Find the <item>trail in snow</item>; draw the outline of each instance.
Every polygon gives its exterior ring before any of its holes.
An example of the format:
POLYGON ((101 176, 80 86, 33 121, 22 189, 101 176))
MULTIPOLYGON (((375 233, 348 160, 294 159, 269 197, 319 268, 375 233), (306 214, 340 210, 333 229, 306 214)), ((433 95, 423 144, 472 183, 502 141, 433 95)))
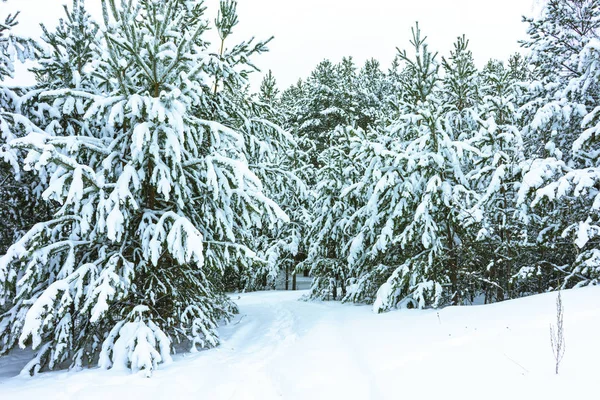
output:
POLYGON ((401 310, 381 315, 372 314, 370 307, 297 301, 302 292, 268 292, 245 294, 236 299, 241 311, 231 324, 220 328, 222 345, 212 350, 176 356, 174 363, 159 369, 151 379, 119 372, 94 369, 75 373, 65 372, 44 373, 34 378, 11 378, 26 361, 22 351, 0 359, 0 399, 98 399, 131 397, 150 399, 176 398, 235 399, 395 399, 413 396, 421 398, 500 399, 539 399, 592 398, 598 394, 595 385, 600 368, 600 347, 597 342, 600 332, 600 286, 564 292, 566 352, 559 376, 555 375, 549 336, 549 324, 555 321, 555 293, 485 306, 455 307, 439 310, 401 310))

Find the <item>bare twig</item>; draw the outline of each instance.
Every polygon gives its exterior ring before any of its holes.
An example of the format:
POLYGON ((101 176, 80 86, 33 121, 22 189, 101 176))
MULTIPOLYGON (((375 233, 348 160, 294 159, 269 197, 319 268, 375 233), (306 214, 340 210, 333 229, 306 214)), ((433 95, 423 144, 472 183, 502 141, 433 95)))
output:
POLYGON ((564 309, 562 304, 562 300, 560 290, 556 302, 556 312, 557 322, 555 328, 551 323, 550 328, 550 335, 551 345, 553 353, 555 360, 555 371, 558 375, 560 362, 561 362, 564 355, 565 349, 565 344, 563 323, 564 309))

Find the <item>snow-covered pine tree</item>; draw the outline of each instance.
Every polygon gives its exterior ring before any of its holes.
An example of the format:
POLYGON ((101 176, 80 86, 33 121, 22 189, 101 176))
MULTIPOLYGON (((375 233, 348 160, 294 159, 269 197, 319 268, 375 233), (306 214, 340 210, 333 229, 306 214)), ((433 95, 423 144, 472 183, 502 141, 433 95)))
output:
MULTIPOLYGON (((472 148, 482 111, 481 106, 481 97, 478 89, 480 85, 479 74, 475 65, 472 53, 469 48, 469 40, 463 35, 457 38, 449 58, 442 58, 444 73, 442 84, 442 88, 444 128, 449 138, 470 148, 465 154, 461 154, 460 145, 457 151, 459 166, 467 180, 461 182, 462 177, 455 181, 473 188, 465 204, 458 200, 454 205, 458 210, 462 209, 466 214, 471 214, 471 218, 467 218, 468 223, 481 220, 481 208, 476 204, 473 210, 467 211, 463 209, 475 198, 475 189, 467 175, 473 168, 473 161, 480 153, 472 148)), ((463 233, 462 238, 447 231, 448 254, 446 255, 451 272, 452 291, 454 295, 453 302, 457 304, 468 299, 472 300, 477 293, 478 280, 474 278, 474 274, 480 269, 481 261, 477 252, 478 248, 472 243, 475 237, 468 227, 460 227, 461 222, 449 223, 451 230, 457 229, 463 233)))
MULTIPOLYGON (((103 0, 104 35, 96 69, 99 91, 56 89, 39 95, 46 98, 60 98, 66 95, 89 100, 79 133, 65 138, 36 132, 11 143, 12 147, 29 151, 25 164, 27 168, 53 170, 44 198, 61 204, 53 219, 37 224, 0 259, 1 297, 12 302, 0 321, 0 342, 3 353, 17 346, 35 348, 38 354, 24 369, 29 372, 70 362, 74 368, 97 361, 102 368, 129 368, 150 375, 160 362, 168 362, 175 342, 189 343, 191 350, 218 344, 216 325, 236 310, 234 304, 221 292, 221 275, 229 263, 243 262, 252 253, 243 240, 252 225, 268 214, 273 222, 287 216, 262 192, 262 184, 248 166, 243 135, 228 123, 239 120, 224 104, 228 91, 214 91, 216 80, 222 88, 241 87, 250 54, 266 50, 263 43, 243 43, 216 56, 202 38, 207 29, 202 2, 181 0, 122 2, 103 0)), ((232 1, 222 1, 221 10, 231 10, 232 1)), ((234 15, 221 14, 218 24, 234 15)))
POLYGON ((250 290, 274 287, 281 272, 285 270, 287 276, 294 269, 301 252, 305 223, 304 218, 304 207, 308 194, 303 177, 302 165, 298 162, 300 150, 291 134, 281 128, 279 124, 283 122, 283 115, 276 107, 278 101, 276 81, 270 72, 264 80, 258 95, 251 98, 238 97, 241 106, 244 102, 247 107, 240 107, 244 112, 237 123, 246 140, 246 156, 250 166, 264 185, 264 193, 278 204, 290 218, 290 221, 283 221, 273 224, 267 215, 252 228, 250 239, 258 256, 248 268, 243 269, 237 264, 231 267, 241 279, 236 289, 250 290))
POLYGON ((536 284, 535 291, 544 291, 552 288, 597 283, 598 275, 595 239, 598 233, 598 219, 597 200, 598 186, 595 123, 598 104, 597 69, 597 43, 600 33, 600 4, 592 0, 549 0, 538 18, 528 20, 530 38, 522 44, 530 50, 536 78, 528 89, 529 100, 521 109, 524 120, 523 138, 528 152, 518 199, 523 221, 531 227, 530 238, 547 251, 540 252, 534 263, 521 273, 522 277, 536 284))
MULTIPOLYGON (((356 249, 361 249, 372 258, 388 253, 397 256, 384 261, 384 265, 393 266, 387 274, 388 278, 378 291, 374 304, 374 311, 381 312, 395 306, 399 301, 420 307, 441 305, 446 302, 458 303, 461 299, 461 289, 459 285, 459 265, 464 266, 464 260, 459 260, 463 244, 471 241, 471 224, 476 221, 469 213, 476 198, 462 169, 468 154, 474 150, 466 139, 455 134, 447 105, 443 101, 443 88, 439 72, 440 65, 428 47, 417 25, 413 30, 414 59, 402 50, 399 55, 406 65, 400 116, 388 129, 389 135, 396 138, 390 149, 385 152, 388 165, 383 171, 373 175, 372 183, 374 189, 364 209, 364 223, 352 246, 356 249)), ((376 154, 384 153, 382 148, 376 154)))
POLYGON ((330 109, 326 109, 322 114, 328 114, 339 119, 338 125, 356 125, 357 121, 365 118, 361 115, 363 111, 358 103, 358 96, 357 67, 352 57, 343 57, 341 62, 335 66, 336 70, 336 82, 333 93, 334 102, 330 109))
MULTIPOLYGON (((303 83, 301 91, 296 92, 302 95, 292 105, 293 109, 287 112, 292 118, 289 124, 294 135, 298 137, 303 151, 308 154, 311 163, 315 168, 320 166, 318 159, 321 152, 325 150, 330 141, 327 134, 331 132, 338 126, 351 123, 346 110, 342 105, 348 100, 342 96, 342 91, 339 86, 341 82, 340 76, 341 66, 336 65, 329 60, 325 60, 319 63, 308 79, 303 83)), ((353 74, 353 62, 346 60, 346 74, 353 74)))
MULTIPOLYGON (((42 39, 46 46, 46 50, 39 61, 39 66, 33 68, 39 88, 46 90, 65 88, 82 89, 91 90, 95 85, 93 73, 94 65, 97 61, 99 42, 99 28, 96 22, 90 16, 85 7, 85 0, 73 0, 72 4, 70 9, 64 4, 65 17, 61 18, 55 30, 50 32, 47 27, 42 24, 42 39)), ((81 106, 73 108, 81 109, 81 106)))
POLYGON ((443 80, 443 95, 447 113, 450 124, 449 128, 453 129, 453 136, 460 138, 467 138, 475 132, 477 124, 477 106, 479 102, 478 83, 478 72, 474 63, 472 53, 468 48, 469 41, 462 35, 454 44, 454 49, 451 53, 449 59, 443 58, 442 62, 445 73, 443 80))
POLYGON ((18 13, 5 16, 4 22, 0 23, 0 183, 0 217, 3 222, 0 228, 0 254, 4 253, 8 246, 22 234, 24 230, 35 222, 35 216, 42 212, 38 208, 39 204, 35 201, 33 192, 35 185, 32 181, 30 176, 18 173, 21 159, 20 153, 7 147, 6 143, 17 137, 21 136, 35 128, 31 121, 21 113, 21 98, 25 89, 12 87, 5 84, 5 79, 14 77, 15 63, 35 58, 37 54, 35 45, 31 40, 12 35, 11 31, 17 24, 18 13))
POLYGON ((397 117, 398 106, 402 93, 402 85, 403 73, 400 59, 397 54, 392 61, 390 66, 386 72, 382 82, 383 90, 383 103, 385 110, 383 117, 385 118, 388 123, 394 118, 397 117))
POLYGON ((384 232, 394 229, 394 222, 389 223, 384 219, 405 205, 402 198, 409 193, 402 193, 403 187, 404 165, 401 161, 403 154, 398 138, 382 127, 377 127, 365 131, 357 130, 349 142, 348 159, 354 167, 353 180, 346 183, 341 194, 343 200, 352 205, 352 209, 345 216, 347 229, 345 233, 343 248, 347 271, 347 294, 342 300, 346 302, 367 303, 371 304, 375 301, 378 290, 386 281, 394 270, 393 264, 403 257, 401 246, 392 246, 383 251, 378 251, 377 241, 384 232), (398 188, 397 192, 392 188, 398 188))
POLYGON ((594 37, 586 45, 579 56, 579 76, 570 80, 563 95, 575 97, 586 106, 586 113, 582 121, 578 137, 573 144, 572 151, 576 163, 560 179, 537 192, 534 204, 544 197, 551 201, 552 199, 569 204, 577 201, 582 206, 576 220, 570 220, 561 237, 570 239, 577 247, 577 257, 567 272, 560 287, 565 288, 575 286, 596 285, 600 284, 600 118, 600 5, 595 3, 593 15, 594 37))
POLYGON ((310 274, 313 278, 310 295, 314 299, 343 299, 347 294, 347 280, 349 276, 347 259, 348 255, 348 245, 352 237, 356 234, 355 230, 356 226, 351 223, 351 218, 361 204, 361 199, 353 196, 357 191, 348 191, 359 176, 361 165, 354 162, 350 157, 351 145, 362 132, 360 128, 338 126, 334 131, 328 134, 331 142, 319 156, 319 163, 323 165, 316 172, 315 199, 313 205, 313 211, 314 219, 311 224, 309 234, 309 250, 307 259, 304 264, 310 268, 310 274))
MULTIPOLYGON (((532 79, 532 73, 530 70, 530 65, 527 58, 522 55, 523 54, 517 52, 511 55, 508 59, 508 64, 507 69, 509 73, 509 76, 512 81, 517 83, 522 84, 526 83, 532 79)), ((521 97, 516 100, 522 100, 521 97)), ((516 86, 519 88, 520 84, 516 86)), ((519 97, 521 94, 519 90, 519 97)))
POLYGON ((294 157, 297 163, 301 164, 305 174, 309 177, 310 183, 314 178, 314 173, 315 165, 314 154, 316 150, 315 144, 310 131, 315 123, 311 118, 312 113, 309 109, 307 100, 310 95, 311 86, 300 78, 297 83, 291 86, 282 92, 279 105, 279 111, 283 117, 283 126, 285 130, 291 133, 298 146, 299 151, 295 153, 294 157))
POLYGON ((263 102, 272 106, 276 105, 276 101, 278 100, 279 91, 275 77, 273 75, 271 70, 269 70, 262 80, 259 92, 259 101, 263 102))
MULTIPOLYGON (((311 188, 315 181, 316 170, 314 156, 316 149, 314 140, 305 130, 307 97, 309 96, 309 85, 300 78, 297 83, 282 92, 280 99, 280 111, 283 116, 283 128, 292 134, 293 138, 297 145, 291 153, 293 169, 305 184, 305 193, 299 196, 299 191, 293 199, 291 204, 296 204, 291 208, 286 208, 287 212, 290 217, 298 238, 298 251, 292 263, 288 258, 284 264, 285 274, 285 280, 284 285, 285 289, 294 288, 294 278, 299 271, 306 273, 311 267, 302 267, 307 256, 309 243, 308 232, 314 219, 313 210, 314 192, 311 188)), ((295 251, 297 249, 289 248, 295 251)))
MULTIPOLYGON (((391 109, 386 102, 388 83, 376 60, 369 60, 354 79, 341 79, 337 91, 353 101, 345 103, 345 112, 349 119, 355 126, 339 126, 333 132, 331 146, 321 154, 324 164, 317 174, 315 217, 312 228, 310 252, 306 263, 311 263, 311 272, 313 279, 311 294, 312 298, 339 298, 343 301, 364 302, 373 302, 377 289, 386 279, 381 280, 383 267, 379 265, 374 267, 372 259, 367 259, 363 248, 359 248, 353 238, 363 235, 359 230, 363 221, 359 212, 365 205, 373 188, 364 179, 377 168, 377 154, 372 158, 371 150, 380 151, 386 133, 376 128, 391 109)), ((356 74, 345 74, 351 76, 356 74)))
MULTIPOLYGON (((35 44, 32 40, 13 35, 11 31, 18 23, 18 18, 19 12, 7 15, 0 27, 0 78, 3 82, 7 77, 13 77, 15 70, 15 62, 24 62, 25 60, 35 58, 36 52, 35 44)), ((2 0, 3 3, 8 0, 2 0)))
POLYGON ((480 154, 474 161, 469 179, 475 183, 480 195, 478 202, 478 209, 483 211, 482 228, 478 235, 478 241, 475 245, 481 267, 471 273, 471 277, 476 283, 476 290, 485 293, 485 302, 498 301, 514 297, 512 283, 514 274, 518 272, 526 256, 528 247, 524 246, 523 228, 517 214, 516 197, 521 179, 520 170, 524 157, 523 141, 521 136, 517 103, 518 91, 516 85, 520 83, 513 68, 504 66, 500 61, 490 60, 480 74, 480 94, 482 98, 478 114, 479 127, 473 141, 474 145, 480 150, 480 154))
POLYGON ((356 125, 362 129, 367 130, 381 120, 384 114, 387 110, 384 103, 385 93, 385 78, 383 73, 380 68, 380 62, 374 59, 370 59, 365 62, 356 79, 356 84, 357 98, 356 102, 359 113, 356 125))
POLYGON ((529 60, 534 68, 533 74, 534 79, 528 86, 526 96, 528 100, 522 108, 524 123, 524 137, 530 158, 547 158, 549 163, 553 158, 559 163, 563 161, 568 163, 571 158, 570 150, 576 138, 584 111, 579 103, 562 95, 563 91, 570 80, 579 76, 579 56, 589 41, 597 36, 597 24, 595 15, 599 6, 595 0, 548 0, 539 17, 535 19, 524 19, 529 25, 528 31, 529 39, 521 42, 522 46, 530 50, 529 60))
MULTIPOLYGON (((311 254, 319 258, 322 253, 313 251, 317 238, 309 232, 319 232, 322 227, 318 226, 318 221, 321 221, 321 212, 327 211, 314 204, 323 200, 321 190, 329 186, 322 181, 326 175, 327 179, 332 175, 323 171, 328 168, 329 156, 325 156, 325 152, 332 151, 331 146, 337 146, 341 137, 335 133, 337 126, 345 126, 353 121, 356 109, 354 105, 356 96, 355 86, 356 74, 356 66, 351 58, 345 58, 337 65, 326 59, 318 65, 305 82, 299 81, 299 83, 285 91, 282 96, 282 106, 286 121, 285 125, 292 133, 299 146, 293 155, 296 169, 298 170, 312 192, 312 197, 303 197, 301 201, 296 201, 295 213, 300 231, 304 232, 301 247, 305 248, 306 252, 301 251, 296 259, 298 270, 311 270, 319 261, 311 258, 311 254)), ((329 285, 329 273, 325 279, 329 285)), ((318 275, 318 268, 312 272, 318 275)))
MULTIPOLYGON (((64 5, 65 17, 60 19, 55 31, 50 31, 42 24, 43 35, 40 45, 41 50, 36 65, 31 70, 36 76, 37 84, 21 98, 21 110, 38 126, 50 135, 66 137, 80 134, 83 126, 81 120, 92 100, 70 95, 44 97, 40 95, 52 90, 66 89, 85 90, 90 93, 99 91, 93 76, 94 65, 97 64, 99 41, 98 26, 91 18, 85 9, 83 0, 73 0, 71 9, 64 5)), ((55 171, 51 168, 45 168, 36 172, 36 192, 40 193, 47 188, 50 177, 55 171)), ((49 218, 55 210, 54 203, 41 201, 46 205, 47 211, 38 221, 49 218)))
POLYGON ((305 104, 311 104, 309 108, 318 111, 299 128, 300 134, 306 128, 311 128, 310 136, 313 141, 313 154, 319 155, 313 163, 317 168, 312 181, 314 194, 313 217, 309 235, 308 256, 302 266, 310 269, 313 280, 310 297, 322 299, 345 299, 348 293, 347 286, 350 277, 347 260, 351 240, 357 233, 356 226, 350 223, 351 217, 364 203, 361 192, 352 189, 355 182, 364 172, 364 167, 351 158, 351 150, 365 134, 364 129, 370 128, 380 118, 383 93, 383 76, 376 61, 370 60, 358 75, 352 58, 348 57, 332 69, 330 63, 326 61, 320 64, 305 84, 305 104))

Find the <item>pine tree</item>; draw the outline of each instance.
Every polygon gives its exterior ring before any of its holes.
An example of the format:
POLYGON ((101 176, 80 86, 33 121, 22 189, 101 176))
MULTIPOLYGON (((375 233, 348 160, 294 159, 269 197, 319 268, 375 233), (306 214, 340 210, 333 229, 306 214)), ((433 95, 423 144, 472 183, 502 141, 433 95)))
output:
POLYGON ((522 46, 530 50, 530 61, 535 68, 534 73, 535 79, 529 86, 529 100, 522 109, 526 120, 524 138, 528 143, 532 157, 545 157, 568 162, 570 158, 570 149, 577 136, 576 132, 583 116, 580 104, 562 95, 565 87, 570 80, 579 76, 578 60, 580 54, 591 39, 597 36, 598 24, 597 20, 598 4, 592 0, 549 0, 538 19, 524 19, 529 25, 528 31, 529 39, 521 42, 522 46))
POLYGON ((473 108, 478 103, 478 93, 477 89, 478 85, 478 77, 477 70, 474 63, 472 53, 468 48, 469 41, 462 35, 454 44, 454 51, 452 51, 449 59, 443 58, 442 62, 445 72, 444 82, 445 92, 445 99, 453 109, 457 112, 459 117, 463 117, 462 113, 473 108))
POLYGON ((256 249, 257 257, 249 268, 237 271, 240 281, 235 289, 254 290, 274 287, 282 271, 289 275, 295 268, 303 252, 302 245, 304 236, 305 218, 304 206, 309 194, 304 181, 305 175, 298 160, 301 150, 291 134, 277 125, 284 122, 283 114, 276 109, 278 91, 275 79, 272 74, 267 74, 259 93, 257 102, 248 99, 242 100, 252 104, 239 122, 239 129, 246 139, 246 156, 251 167, 264 185, 264 193, 278 204, 290 218, 289 222, 280 221, 272 225, 267 214, 252 230, 252 248, 256 249))
POLYGON ((471 276, 476 282, 479 290, 485 293, 485 302, 498 301, 514 297, 513 276, 519 272, 520 268, 527 265, 530 248, 526 244, 526 232, 518 217, 518 210, 516 200, 521 178, 521 164, 524 160, 523 140, 521 136, 517 103, 519 94, 517 88, 519 76, 515 76, 513 67, 506 68, 501 62, 491 60, 484 68, 480 76, 480 93, 482 97, 478 119, 479 127, 473 141, 474 145, 480 150, 480 154, 474 162, 469 178, 475 182, 480 193, 478 208, 483 211, 482 220, 482 228, 478 235, 479 245, 477 252, 481 258, 481 268, 471 272, 471 276))
POLYGON ((259 94, 259 100, 263 102, 272 106, 276 103, 279 92, 279 88, 278 90, 276 80, 270 69, 263 79, 261 83, 259 94))
POLYGON ((295 236, 294 246, 289 247, 288 255, 294 255, 293 259, 289 257, 283 257, 284 283, 285 290, 294 287, 296 273, 302 272, 306 275, 311 268, 305 264, 310 243, 308 232, 314 219, 314 193, 311 187, 315 184, 316 168, 316 161, 315 157, 316 147, 313 137, 306 130, 307 104, 307 99, 310 95, 311 87, 300 78, 297 83, 282 92, 280 103, 280 111, 283 117, 283 126, 285 130, 291 133, 296 144, 289 155, 292 160, 292 171, 303 181, 303 189, 292 194, 285 202, 292 206, 285 209, 292 221, 291 228, 295 236))
POLYGON ((373 280, 385 276, 387 280, 379 289, 374 304, 374 310, 381 312, 395 306, 399 301, 419 307, 440 305, 446 302, 458 303, 462 296, 459 277, 459 258, 463 249, 462 244, 472 240, 471 225, 476 222, 468 212, 476 198, 462 169, 469 152, 474 151, 467 140, 454 132, 447 105, 443 102, 443 89, 436 54, 431 53, 417 25, 413 30, 413 44, 416 54, 412 59, 404 50, 398 54, 407 65, 403 83, 400 117, 386 130, 392 139, 374 149, 375 162, 368 162, 367 165, 382 165, 368 171, 371 188, 366 205, 361 211, 364 220, 359 234, 353 241, 352 246, 356 253, 362 252, 374 261, 375 275, 370 271, 365 271, 373 280))
POLYGON ((359 113, 356 125, 362 129, 366 130, 372 127, 382 119, 386 111, 384 100, 385 95, 384 91, 385 83, 385 78, 383 73, 380 68, 380 64, 376 59, 371 59, 366 61, 364 66, 360 71, 356 79, 357 93, 357 106, 359 113))
POLYGON ((7 143, 37 128, 22 112, 22 97, 27 89, 10 87, 4 84, 5 80, 14 76, 16 62, 22 62, 29 59, 35 59, 38 53, 35 44, 30 40, 15 36, 10 32, 17 24, 18 14, 8 15, 0 26, 0 183, 0 217, 3 222, 0 231, 0 254, 4 253, 10 244, 24 233, 23 230, 31 226, 36 220, 36 216, 45 212, 35 200, 35 191, 37 186, 31 176, 20 171, 19 165, 23 154, 8 147, 7 143))
POLYGON ((356 67, 351 57, 345 57, 340 64, 334 64, 329 60, 325 60, 318 64, 306 81, 287 91, 283 105, 287 109, 284 113, 290 117, 288 124, 291 130, 298 138, 303 150, 308 154, 312 165, 317 168, 322 166, 318 160, 319 156, 331 142, 331 135, 338 126, 354 125, 360 117, 361 110, 357 97, 356 67))
POLYGON ((348 163, 354 167, 352 180, 348 181, 342 191, 342 197, 348 204, 349 211, 345 216, 345 241, 342 247, 347 265, 347 293, 343 300, 345 302, 366 303, 373 304, 377 297, 378 290, 386 281, 394 269, 393 264, 403 257, 400 246, 392 246, 386 247, 385 237, 395 226, 393 219, 385 220, 404 207, 402 196, 402 181, 405 174, 404 167, 400 160, 402 152, 398 139, 383 127, 377 126, 366 131, 356 130, 348 142, 348 163))
POLYGON ((531 50, 531 59, 534 66, 535 81, 528 87, 529 100, 521 108, 524 121, 523 137, 529 158, 523 177, 518 199, 522 209, 522 220, 534 228, 529 234, 538 245, 549 250, 541 254, 531 268, 545 278, 534 287, 541 292, 552 288, 597 283, 598 271, 594 264, 596 247, 594 240, 597 234, 597 209, 594 205, 597 189, 594 123, 598 99, 595 70, 597 41, 600 30, 600 5, 594 0, 549 0, 538 19, 529 19, 529 39, 522 44, 531 50))
MULTIPOLYGON (((277 205, 264 195, 261 182, 248 166, 244 138, 235 123, 243 119, 242 103, 231 98, 245 81, 248 56, 265 50, 264 42, 244 42, 215 56, 202 38, 208 27, 203 17, 205 8, 199 2, 180 0, 154 1, 148 0, 120 4, 113 0, 103 0, 103 43, 97 51, 96 90, 60 88, 39 95, 54 100, 67 95, 87 103, 78 133, 65 137, 33 132, 11 146, 28 151, 26 167, 53 171, 44 198, 61 204, 52 219, 36 225, 0 259, 1 297, 12 302, 0 321, 0 343, 3 354, 17 345, 37 349, 37 354, 24 370, 35 372, 46 365, 49 369, 66 362, 78 368, 97 359, 102 368, 129 368, 150 375, 159 363, 169 362, 174 343, 189 343, 191 350, 218 344, 216 325, 236 311, 234 304, 222 293, 222 274, 229 263, 248 263, 250 227, 267 214, 272 222, 287 218, 277 205)), ((224 40, 229 35, 228 24, 236 19, 234 1, 222 1, 217 25, 224 40)))
POLYGON ((324 166, 316 172, 315 199, 312 206, 314 218, 310 226, 309 237, 309 253, 304 265, 308 265, 313 281, 311 288, 310 297, 316 299, 343 299, 347 294, 347 281, 350 277, 347 264, 348 244, 355 233, 355 227, 351 222, 351 218, 360 204, 360 200, 353 197, 354 192, 348 190, 358 178, 361 165, 355 163, 350 156, 351 145, 363 131, 349 126, 339 126, 328 136, 332 139, 330 145, 319 155, 319 162, 324 166))
MULTIPOLYGON (((85 9, 84 0, 73 0, 71 9, 64 5, 65 17, 60 19, 55 31, 50 31, 42 24, 44 51, 39 56, 37 65, 31 69, 37 79, 37 84, 24 97, 22 103, 22 111, 38 126, 50 135, 65 137, 80 135, 83 127, 82 120, 86 110, 92 104, 92 99, 72 95, 64 90, 84 90, 90 93, 99 94, 100 90, 93 75, 94 70, 99 61, 98 51, 100 38, 98 26, 85 9), (55 90, 63 91, 62 95, 48 94, 55 90)), ((41 191, 46 189, 51 175, 56 172, 49 167, 39 171, 34 170, 41 191)), ((47 202, 48 208, 53 203, 47 202)))
POLYGON ((67 87, 74 89, 84 88, 89 90, 94 88, 95 83, 93 79, 93 66, 97 61, 97 49, 99 45, 99 27, 86 10, 84 0, 72 0, 71 10, 64 4, 65 17, 60 19, 55 31, 51 32, 42 24, 43 35, 42 39, 47 45, 48 49, 45 55, 39 60, 40 66, 32 69, 36 75, 38 86, 45 90, 60 89, 67 87))
MULTIPOLYGON (((474 186, 469 178, 469 174, 473 169, 474 160, 480 153, 473 140, 477 134, 482 113, 479 74, 475 65, 472 53, 469 48, 469 42, 464 35, 458 37, 448 59, 442 58, 444 73, 442 88, 444 129, 450 138, 455 141, 456 147, 458 166, 462 171, 458 173, 459 178, 449 179, 472 190, 463 198, 456 198, 454 206, 459 213, 462 208, 463 216, 471 215, 465 219, 467 224, 481 223, 481 209, 475 201, 472 211, 466 208, 479 197, 474 186), (465 145, 466 152, 460 147, 465 145), (461 179, 463 174, 466 179, 461 179)), ((446 228, 449 251, 447 255, 450 269, 451 289, 453 294, 452 303, 458 304, 466 300, 474 298, 477 294, 477 279, 473 279, 473 273, 478 270, 481 261, 473 243, 474 235, 471 227, 460 227, 460 221, 447 222, 451 226, 446 228), (459 233, 453 232, 458 229, 459 233)))

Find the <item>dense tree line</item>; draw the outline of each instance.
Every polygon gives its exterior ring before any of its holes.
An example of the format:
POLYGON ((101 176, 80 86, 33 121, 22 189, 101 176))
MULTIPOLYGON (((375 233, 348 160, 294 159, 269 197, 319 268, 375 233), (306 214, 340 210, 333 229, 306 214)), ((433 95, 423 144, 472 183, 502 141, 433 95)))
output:
POLYGON ((20 346, 37 350, 25 370, 33 374, 42 368, 98 366, 144 370, 147 375, 182 345, 193 351, 218 344, 217 326, 238 311, 226 291, 272 288, 280 275, 309 270, 313 280, 309 298, 372 304, 377 313, 396 307, 432 307, 498 301, 550 290, 597 284, 600 277, 600 147, 600 5, 595 0, 549 0, 540 17, 528 20, 529 38, 522 43, 527 55, 514 55, 505 63, 494 60, 477 69, 467 38, 459 37, 446 58, 431 50, 417 24, 412 30, 409 50, 399 50, 391 66, 385 70, 376 59, 358 67, 350 56, 337 64, 324 59, 306 79, 281 92, 272 73, 267 73, 257 94, 250 93, 247 76, 256 70, 251 57, 266 51, 269 40, 231 43, 231 34, 238 22, 235 0, 222 0, 214 25, 208 22, 202 2, 187 0, 103 0, 102 21, 93 21, 82 0, 74 0, 55 30, 45 29, 39 44, 10 34, 19 16, 11 14, 0 26, 0 79, 13 76, 15 62, 33 58, 37 84, 29 88, 0 85, 0 215, 4 220, 0 242, 0 355, 20 346), (204 37, 211 24, 220 35, 215 49, 204 37))
POLYGON ((600 5, 590 0, 549 0, 539 18, 525 20, 529 25, 529 38, 522 43, 528 56, 514 55, 505 63, 491 59, 482 69, 476 68, 466 37, 459 37, 447 58, 431 50, 418 26, 413 28, 409 51, 399 50, 392 66, 386 72, 372 59, 359 71, 350 57, 337 64, 325 59, 307 78, 283 92, 278 105, 286 117, 283 125, 293 133, 306 156, 312 197, 307 206, 312 216, 304 240, 307 256, 297 268, 310 268, 313 279, 311 298, 373 303, 377 312, 397 306, 420 307, 473 303, 478 298, 488 303, 555 289, 597 284, 600 272, 598 241, 598 211, 600 204, 598 165, 598 57, 600 5))

